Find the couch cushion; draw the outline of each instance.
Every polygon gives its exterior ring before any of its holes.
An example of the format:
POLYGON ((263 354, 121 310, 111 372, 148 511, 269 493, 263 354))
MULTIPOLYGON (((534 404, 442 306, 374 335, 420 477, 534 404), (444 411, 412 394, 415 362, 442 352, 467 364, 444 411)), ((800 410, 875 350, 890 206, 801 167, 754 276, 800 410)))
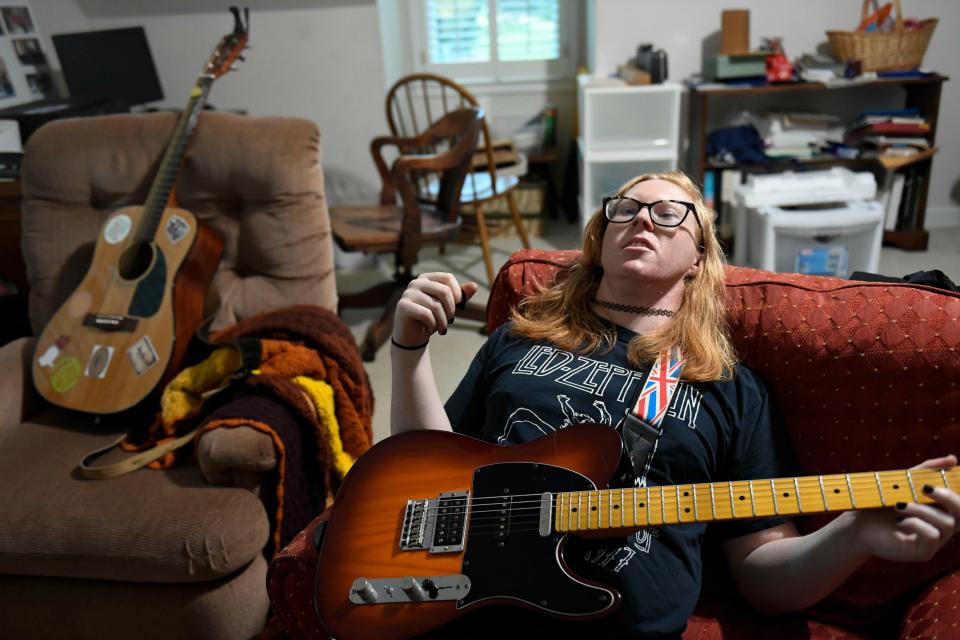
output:
POLYGON ((258 498, 244 489, 206 486, 197 465, 191 464, 168 471, 141 470, 110 480, 85 480, 77 467, 83 455, 116 439, 117 431, 94 427, 92 418, 49 407, 24 423, 0 429, 0 466, 4 471, 4 481, 0 485, 0 502, 3 506, 3 525, 0 529, 0 573, 134 581, 177 582, 203 581, 237 572, 260 553, 269 537, 269 520, 258 498))
MULTIPOLYGON (((256 118, 205 111, 190 144, 176 186, 177 203, 216 230, 224 240, 224 255, 213 283, 222 302, 214 323, 215 328, 295 302, 337 309, 331 237, 319 153, 319 132, 313 122, 292 118, 256 118)), ((105 116, 54 121, 39 129, 26 144, 23 171, 22 245, 30 284, 30 320, 37 333, 86 273, 101 223, 115 208, 143 204, 160 158, 177 119, 170 113, 105 116)))
POLYGON ((139 640, 246 640, 258 637, 266 619, 269 606, 265 585, 266 561, 261 557, 257 557, 234 577, 200 583, 184 584, 133 583, 108 580, 92 580, 0 575, 0 626, 4 638, 28 638, 32 640, 101 640, 111 638, 135 638, 139 640))

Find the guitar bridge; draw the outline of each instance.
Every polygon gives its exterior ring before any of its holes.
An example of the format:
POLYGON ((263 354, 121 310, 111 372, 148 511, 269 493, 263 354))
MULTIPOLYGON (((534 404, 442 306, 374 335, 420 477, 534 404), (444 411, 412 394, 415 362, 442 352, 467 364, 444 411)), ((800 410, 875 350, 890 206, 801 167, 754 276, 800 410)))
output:
POLYGON ((119 315, 111 314, 99 314, 89 313, 84 316, 82 323, 85 326, 102 330, 108 332, 124 332, 131 333, 135 331, 138 323, 137 319, 119 315))
POLYGON ((407 551, 427 549, 432 553, 447 553, 463 551, 464 546, 469 492, 446 492, 438 495, 437 499, 408 500, 405 510, 399 545, 401 550, 407 551))

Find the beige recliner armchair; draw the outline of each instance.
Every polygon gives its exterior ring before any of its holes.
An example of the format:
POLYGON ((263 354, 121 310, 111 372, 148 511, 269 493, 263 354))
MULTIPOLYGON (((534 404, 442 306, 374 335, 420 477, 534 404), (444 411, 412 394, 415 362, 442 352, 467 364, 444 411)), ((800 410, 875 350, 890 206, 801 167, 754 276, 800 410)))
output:
MULTIPOLYGON (((182 465, 169 471, 142 470, 108 481, 83 480, 77 469, 82 455, 115 439, 118 429, 94 425, 93 417, 53 407, 36 398, 29 374, 34 340, 21 338, 0 348, 0 631, 9 638, 250 638, 261 631, 268 613, 263 550, 271 533, 267 514, 256 492, 262 472, 272 469, 275 459, 271 438, 247 428, 215 430, 200 441, 197 464, 182 465), (228 479, 244 487, 210 484, 228 479)), ((214 282, 220 301, 214 327, 224 326, 264 311, 300 302, 337 310, 331 243, 316 127, 305 120, 203 113, 176 186, 178 203, 219 232, 226 247, 214 282)), ((35 335, 84 275, 102 221, 115 208, 142 203, 176 119, 173 114, 111 116, 53 122, 37 132, 27 144, 23 172, 23 251, 30 283, 30 319, 35 335)))

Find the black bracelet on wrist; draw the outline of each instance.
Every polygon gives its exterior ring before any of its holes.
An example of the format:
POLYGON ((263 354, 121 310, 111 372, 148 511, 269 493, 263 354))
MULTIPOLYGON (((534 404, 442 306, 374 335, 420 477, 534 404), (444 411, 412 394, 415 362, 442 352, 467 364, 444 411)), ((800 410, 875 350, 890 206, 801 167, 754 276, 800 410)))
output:
POLYGON ((427 347, 429 343, 429 339, 421 344, 409 346, 398 343, 392 336, 390 340, 392 345, 402 350, 413 351, 419 350, 427 347))

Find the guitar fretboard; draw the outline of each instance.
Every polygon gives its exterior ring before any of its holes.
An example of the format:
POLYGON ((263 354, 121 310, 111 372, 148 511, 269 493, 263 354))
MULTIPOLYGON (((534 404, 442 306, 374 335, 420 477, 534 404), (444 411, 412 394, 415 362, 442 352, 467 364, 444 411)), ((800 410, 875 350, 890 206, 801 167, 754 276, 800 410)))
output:
POLYGON ((934 502, 921 489, 925 485, 953 488, 960 486, 960 467, 948 470, 917 469, 773 479, 554 493, 554 529, 559 532, 586 532, 738 519, 759 518, 780 515, 786 516, 895 506, 899 502, 934 502))
POLYGON ((187 146, 198 121, 212 82, 212 78, 201 74, 191 93, 188 103, 178 120, 144 206, 145 213, 136 232, 136 238, 141 241, 148 242, 154 238, 164 211, 167 206, 187 146))

